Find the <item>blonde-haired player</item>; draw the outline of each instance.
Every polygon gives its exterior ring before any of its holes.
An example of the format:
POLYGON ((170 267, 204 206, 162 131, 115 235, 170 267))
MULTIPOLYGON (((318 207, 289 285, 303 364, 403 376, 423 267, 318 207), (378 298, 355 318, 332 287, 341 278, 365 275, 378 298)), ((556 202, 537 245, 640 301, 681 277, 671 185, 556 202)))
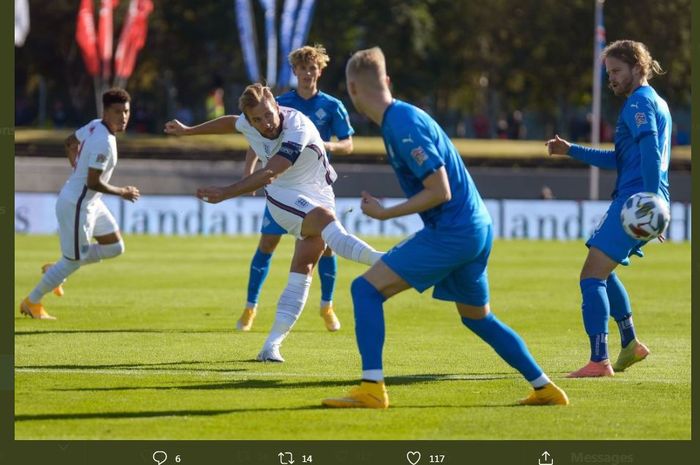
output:
MULTIPOLYGON (((349 121, 348 113, 341 101, 321 91, 318 86, 318 81, 329 61, 327 53, 323 46, 317 44, 313 46, 303 46, 291 52, 288 58, 292 70, 298 81, 298 87, 277 97, 278 104, 295 109, 303 113, 314 123, 320 134, 329 159, 331 154, 344 155, 352 153, 353 149, 352 135, 354 131, 349 121), (334 135, 338 141, 331 140, 334 135)), ((252 327, 257 311, 259 295, 269 271, 272 256, 285 230, 277 224, 266 207, 264 212, 259 243, 250 265, 246 304, 241 316, 237 322, 237 328, 242 331, 249 331, 252 327)), ((337 272, 337 258, 330 248, 326 248, 318 263, 318 273, 321 285, 321 295, 320 312, 327 330, 338 331, 341 325, 333 309, 333 297, 337 272)), ((249 149, 246 155, 245 175, 251 174, 258 160, 253 150, 249 149)))
POLYGON ((462 323, 494 349, 509 365, 518 370, 534 389, 521 403, 528 405, 569 404, 567 395, 552 382, 537 364, 520 336, 497 318, 490 309, 487 266, 493 240, 492 221, 475 185, 455 147, 440 126, 425 112, 410 104, 393 98, 383 52, 377 47, 356 52, 346 65, 347 88, 355 108, 380 127, 390 162, 407 197, 405 201, 389 207, 382 206, 378 199, 363 191, 361 208, 366 215, 382 220, 418 213, 425 225, 423 229, 390 250, 365 273, 353 281, 351 291, 354 305, 356 338, 362 362, 361 383, 345 396, 325 399, 323 405, 336 408, 388 408, 389 400, 384 380, 382 356, 385 332, 383 305, 387 299, 412 287, 421 292, 433 287, 433 298, 454 303, 462 323))
POLYGON ((175 120, 166 123, 165 133, 177 135, 212 134, 237 131, 243 133, 262 164, 262 168, 231 185, 223 187, 209 187, 198 189, 197 196, 205 202, 216 203, 264 188, 267 206, 273 219, 287 232, 297 238, 287 284, 278 302, 275 322, 257 360, 262 361, 284 362, 279 350, 281 344, 299 317, 307 299, 313 270, 327 244, 342 257, 369 265, 375 263, 382 254, 346 231, 335 216, 335 200, 332 185, 337 176, 327 159, 323 141, 313 123, 299 111, 278 105, 269 88, 260 84, 254 84, 247 87, 239 99, 240 115, 227 115, 190 128, 175 120))

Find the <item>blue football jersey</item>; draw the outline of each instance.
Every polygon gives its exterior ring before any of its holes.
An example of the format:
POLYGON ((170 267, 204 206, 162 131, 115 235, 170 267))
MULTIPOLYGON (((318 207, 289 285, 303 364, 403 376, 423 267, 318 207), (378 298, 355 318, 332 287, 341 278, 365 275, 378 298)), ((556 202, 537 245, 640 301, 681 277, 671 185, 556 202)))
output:
POLYGON ((460 156, 449 138, 442 129, 427 113, 412 105, 395 99, 384 113, 381 130, 389 160, 398 178, 399 184, 408 199, 424 189, 422 182, 428 176, 444 166, 451 190, 451 200, 419 214, 427 227, 446 229, 472 229, 490 224, 491 219, 479 193, 460 156))
POLYGON ((330 141, 331 137, 335 136, 340 140, 346 139, 355 133, 350 123, 348 113, 341 101, 331 96, 320 91, 314 96, 308 100, 301 98, 294 89, 277 97, 277 101, 280 105, 293 108, 305 114, 315 125, 324 141, 330 141))
POLYGON ((626 100, 616 125, 615 148, 618 174, 615 191, 616 195, 627 196, 633 193, 651 190, 669 201, 669 188, 668 171, 670 158, 672 122, 667 103, 661 98, 651 86, 639 86, 626 100))

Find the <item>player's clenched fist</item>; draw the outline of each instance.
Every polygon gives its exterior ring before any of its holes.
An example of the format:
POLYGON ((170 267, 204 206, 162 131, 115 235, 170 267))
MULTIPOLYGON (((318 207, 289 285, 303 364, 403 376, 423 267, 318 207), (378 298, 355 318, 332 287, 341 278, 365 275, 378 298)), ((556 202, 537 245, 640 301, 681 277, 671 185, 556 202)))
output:
POLYGON ((165 123, 164 131, 166 134, 175 135, 184 135, 190 128, 180 122, 176 119, 174 119, 169 121, 165 123))
POLYGON ((368 216, 372 218, 378 219, 382 219, 382 215, 384 211, 384 208, 381 204, 378 199, 374 197, 366 191, 362 191, 361 210, 368 216))
POLYGON ((121 195, 121 197, 128 201, 135 202, 140 196, 140 192, 138 188, 134 186, 125 186, 121 195))
POLYGON ((214 204, 226 200, 223 189, 218 187, 205 187, 197 190, 196 196, 205 202, 214 204))

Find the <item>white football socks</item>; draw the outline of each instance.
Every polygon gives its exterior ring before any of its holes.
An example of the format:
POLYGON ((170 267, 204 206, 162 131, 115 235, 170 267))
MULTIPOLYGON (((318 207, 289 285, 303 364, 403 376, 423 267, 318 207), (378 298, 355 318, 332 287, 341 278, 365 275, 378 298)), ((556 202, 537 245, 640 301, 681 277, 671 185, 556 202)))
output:
POLYGON ((50 292, 62 283, 70 275, 78 269, 82 264, 78 261, 72 261, 62 257, 44 273, 41 280, 28 296, 31 303, 39 303, 45 294, 50 292))
POLYGON ((543 373, 542 375, 535 379, 531 381, 529 381, 533 388, 539 388, 543 387, 551 382, 547 375, 543 373))
POLYGON ((362 370, 362 380, 372 381, 379 382, 384 380, 383 371, 382 369, 373 369, 369 370, 362 370))
POLYGON ((112 258, 123 254, 125 250, 125 243, 121 240, 118 242, 104 245, 100 244, 91 244, 87 253, 81 261, 82 264, 90 264, 98 262, 104 259, 112 258))
POLYGON ((32 291, 29 295, 29 301, 33 303, 39 303, 43 296, 64 282, 66 278, 77 270, 80 266, 94 263, 121 255, 125 250, 125 243, 121 240, 116 243, 103 245, 99 244, 91 244, 88 251, 80 261, 72 261, 63 257, 48 269, 37 286, 32 291))
POLYGON ((281 344, 301 314, 308 297, 312 277, 301 273, 290 272, 287 285, 282 293, 278 302, 276 315, 274 324, 266 341, 264 347, 268 347, 281 344))
POLYGON ((348 233, 339 221, 335 220, 329 224, 322 230, 321 235, 324 240, 335 253, 347 259, 362 263, 370 266, 380 259, 383 253, 379 252, 357 237, 348 233))

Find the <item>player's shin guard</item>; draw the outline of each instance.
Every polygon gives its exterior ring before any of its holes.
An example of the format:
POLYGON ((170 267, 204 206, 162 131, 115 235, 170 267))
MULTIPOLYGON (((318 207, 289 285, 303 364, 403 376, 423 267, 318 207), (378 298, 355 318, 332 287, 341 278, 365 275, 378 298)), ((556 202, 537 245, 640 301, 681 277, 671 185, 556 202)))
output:
POLYGON ((582 296, 582 310, 584 325, 586 331, 590 339, 591 347, 591 361, 598 362, 608 359, 607 336, 607 323, 610 313, 610 304, 606 289, 606 281, 594 278, 587 278, 580 281, 580 285, 582 296))
POLYGON ((524 341, 515 331, 505 324, 499 321, 493 313, 489 313, 483 319, 472 319, 464 317, 461 318, 463 324, 493 348, 500 357, 524 376, 527 381, 531 382, 536 380, 542 376, 543 372, 530 353, 524 341))
POLYGON ((337 269, 337 258, 335 254, 331 256, 322 256, 319 260, 318 265, 318 269, 321 285, 321 302, 328 303, 332 301, 335 288, 337 269))
POLYGON ((351 287, 354 309, 356 338, 362 361, 363 379, 378 381, 383 380, 382 367, 382 354, 385 336, 385 328, 383 310, 383 303, 385 299, 380 292, 363 277, 358 277, 353 282, 351 287))
POLYGON ((299 317, 307 300, 312 277, 300 273, 290 272, 287 285, 280 297, 278 303, 275 321, 268 337, 265 343, 265 347, 281 344, 299 317))
POLYGON ((355 236, 348 233, 342 225, 336 220, 329 224, 322 230, 321 235, 324 241, 339 255, 347 259, 362 263, 368 265, 372 265, 382 257, 383 253, 377 251, 366 243, 355 236))
POLYGON ((248 306, 253 306, 258 303, 259 294, 269 272, 272 254, 263 253, 258 248, 251 262, 249 275, 247 301, 248 301, 248 306))
POLYGON ((125 243, 121 240, 111 244, 91 244, 87 253, 81 260, 81 265, 96 263, 102 260, 116 257, 124 253, 125 249, 125 243))
POLYGON ((78 269, 82 264, 78 261, 72 261, 63 257, 59 260, 44 273, 40 282, 29 295, 30 302, 35 303, 40 302, 44 295, 51 291, 59 285, 70 275, 78 269))
POLYGON ((632 318, 632 312, 630 300, 627 292, 623 284, 617 275, 613 271, 608 278, 606 289, 610 307, 610 313, 617 323, 621 338, 621 346, 625 347, 636 338, 636 334, 632 318))

